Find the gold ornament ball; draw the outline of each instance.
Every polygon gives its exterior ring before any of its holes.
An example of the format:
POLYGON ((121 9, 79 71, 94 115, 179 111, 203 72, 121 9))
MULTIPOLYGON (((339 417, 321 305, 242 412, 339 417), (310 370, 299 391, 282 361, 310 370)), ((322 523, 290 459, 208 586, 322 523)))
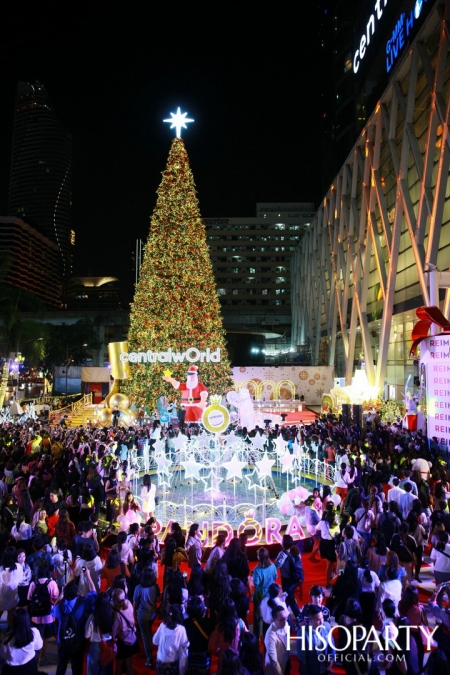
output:
POLYGON ((137 416, 136 412, 132 410, 128 410, 127 413, 127 417, 130 423, 130 424, 134 424, 137 418, 137 416))
POLYGON ((119 426, 122 427, 130 427, 135 423, 136 419, 136 413, 132 410, 127 410, 120 416, 119 421, 119 426))
POLYGON ((113 408, 117 406, 119 410, 124 411, 129 407, 130 403, 129 398, 125 395, 120 393, 116 393, 110 398, 109 403, 110 407, 113 408))
POLYGON ((110 424, 112 417, 112 412, 111 408, 103 408, 99 413, 97 417, 98 422, 103 426, 107 426, 110 424))
POLYGON ((127 410, 124 414, 120 419, 119 421, 120 425, 126 427, 130 426, 134 424, 136 420, 136 413, 132 410, 127 410))

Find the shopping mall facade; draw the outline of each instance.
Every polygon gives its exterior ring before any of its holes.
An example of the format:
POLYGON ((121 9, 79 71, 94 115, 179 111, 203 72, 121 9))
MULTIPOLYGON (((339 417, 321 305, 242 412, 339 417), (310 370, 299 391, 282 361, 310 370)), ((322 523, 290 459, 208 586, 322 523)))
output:
MULTIPOLYGON (((349 385, 356 368, 365 368, 368 380, 391 397, 400 399, 406 377, 418 375, 418 365, 409 354, 416 307, 438 304, 449 318, 450 215, 449 182, 450 143, 449 131, 450 95, 450 1, 411 0, 411 13, 405 11, 386 30, 383 49, 388 83, 352 150, 328 190, 308 229, 300 241, 291 263, 292 305, 293 310, 292 347, 299 349, 306 345, 311 351, 313 364, 335 365, 335 377, 344 377, 349 385)), ((369 16, 358 47, 353 53, 352 69, 361 67, 361 51, 366 60, 370 59, 369 47, 374 28, 380 33, 384 29, 376 14, 369 16)), ((383 3, 376 3, 373 11, 380 10, 383 3)))

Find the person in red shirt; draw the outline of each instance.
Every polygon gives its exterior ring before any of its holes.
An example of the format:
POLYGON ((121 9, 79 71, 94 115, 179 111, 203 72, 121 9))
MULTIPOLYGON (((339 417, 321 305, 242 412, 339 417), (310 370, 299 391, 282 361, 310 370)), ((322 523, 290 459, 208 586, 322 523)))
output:
MULTIPOLYGON (((76 529, 74 523, 70 519, 69 513, 67 509, 61 509, 61 512, 57 511, 58 515, 55 526, 54 533, 58 540, 64 540, 66 544, 68 549, 72 549, 73 538, 76 534, 76 529)), ((48 520, 51 516, 47 517, 47 523, 48 525, 48 520)))
POLYGON ((55 534, 55 529, 59 519, 59 509, 52 514, 53 515, 48 515, 46 519, 47 529, 48 527, 47 534, 51 539, 55 534))

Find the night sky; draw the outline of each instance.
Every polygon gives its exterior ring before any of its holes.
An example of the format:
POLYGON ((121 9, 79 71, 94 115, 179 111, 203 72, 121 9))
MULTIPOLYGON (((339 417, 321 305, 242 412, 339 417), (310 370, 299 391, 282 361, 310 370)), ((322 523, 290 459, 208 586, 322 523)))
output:
POLYGON ((288 3, 241 3, 237 4, 139 3, 81 3, 82 7, 58 2, 10 3, 10 9, 4 11, 1 79, 0 214, 7 214, 7 205, 13 111, 17 80, 43 82, 56 113, 73 137, 73 226, 77 234, 75 273, 121 275, 129 266, 129 255, 136 237, 146 238, 160 180, 174 133, 162 120, 179 106, 196 120, 183 134, 197 186, 202 216, 255 217, 255 202, 321 200, 320 174, 322 157, 320 140, 321 90, 326 79, 318 37, 319 16, 317 0, 300 0, 292 11, 288 3))

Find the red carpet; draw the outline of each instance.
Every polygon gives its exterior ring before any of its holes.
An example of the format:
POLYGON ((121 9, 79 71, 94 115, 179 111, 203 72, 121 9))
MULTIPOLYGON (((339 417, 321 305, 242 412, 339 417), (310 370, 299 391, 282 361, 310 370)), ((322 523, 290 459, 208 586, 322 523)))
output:
POLYGON ((316 420, 320 416, 312 410, 304 410, 302 411, 288 413, 284 421, 280 426, 286 426, 302 424, 310 424, 316 420))
MULTIPOLYGON (((309 554, 305 554, 303 561, 305 576, 302 589, 298 589, 297 596, 297 601, 300 606, 309 601, 309 590, 312 585, 318 584, 324 587, 326 578, 325 574, 326 562, 312 563, 308 558, 309 554)), ((133 658, 133 663, 137 674, 142 675, 156 672, 152 669, 145 667, 145 653, 141 644, 141 652, 133 658)), ((292 666, 291 671, 292 675, 298 675, 299 672, 297 659, 294 655, 292 658, 292 666)), ((253 622, 253 603, 250 604, 250 612, 248 618, 248 622, 251 630, 253 622)), ((159 570, 159 585, 162 590, 162 579, 163 569, 160 565, 159 570)), ((217 666, 217 660, 213 658, 211 673, 215 673, 217 666)), ((189 572, 187 564, 182 564, 181 569, 184 571, 189 572)), ((159 619, 154 624, 154 631, 158 627, 159 619)), ((253 569, 256 563, 250 562, 250 568, 253 569)), ((154 649, 154 662, 156 659, 156 646, 154 649)))
MULTIPOLYGON (((318 563, 312 563, 309 559, 309 553, 305 553, 303 557, 303 565, 305 573, 305 579, 301 588, 297 588, 296 598, 300 607, 309 601, 309 589, 313 586, 317 584, 325 588, 326 578, 325 573, 326 565, 326 561, 322 561, 318 563)), ((145 667, 145 653, 141 641, 141 651, 133 659, 133 664, 137 675, 141 675, 154 673, 155 669, 145 667)), ((299 675, 298 661, 296 655, 292 653, 291 660, 291 671, 292 675, 299 675)), ((423 589, 420 589, 420 600, 425 603, 430 599, 430 593, 423 589)), ((248 622, 251 631, 253 623, 253 603, 250 603, 250 611, 248 617, 248 622)), ((160 589, 162 590, 163 567, 159 565, 159 571, 158 580, 160 589)), ((215 673, 217 669, 217 659, 213 658, 212 663, 211 674, 215 673)), ((186 562, 181 565, 181 571, 189 573, 189 569, 186 562)), ((340 674, 344 672, 341 668, 333 668, 333 672, 340 674)), ((256 562, 250 562, 250 569, 253 570, 256 565, 256 562)), ((159 617, 154 624, 154 630, 158 629, 159 617)), ((153 660, 156 661, 156 647, 154 647, 153 660)), ((424 563, 423 569, 428 566, 424 563)), ((273 552, 271 551, 272 558, 274 558, 273 552)), ((106 589, 102 585, 102 590, 106 589)))
MULTIPOLYGON (((309 601, 309 591, 312 585, 320 585, 325 589, 326 577, 326 561, 322 561, 318 563, 312 563, 309 559, 309 552, 303 555, 303 563, 305 574, 305 578, 301 588, 297 590, 296 598, 300 607, 309 601)), ((145 653, 141 642, 141 652, 133 658, 134 667, 137 675, 141 675, 155 673, 154 669, 145 668, 145 653)), ((292 654, 291 659, 292 666, 291 671, 292 675, 299 675, 299 671, 298 662, 295 654, 292 654)), ((423 589, 420 589, 420 601, 426 603, 429 599, 430 593, 423 589)), ((248 618, 248 623, 251 630, 253 622, 253 603, 251 603, 248 618)), ((159 584, 161 589, 163 588, 162 581, 163 571, 163 567, 159 565, 159 584)), ((211 673, 215 673, 217 668, 217 659, 213 659, 211 673)), ((189 573, 187 563, 182 563, 181 570, 189 573)), ((340 673, 344 672, 341 668, 333 668, 333 672, 340 673)), ((250 568, 253 570, 256 565, 256 562, 250 562, 250 568)), ((159 621, 159 617, 154 624, 154 631, 158 627, 159 621)), ((153 655, 156 662, 156 646, 153 655)), ((428 567, 424 563, 423 568, 428 567)))

